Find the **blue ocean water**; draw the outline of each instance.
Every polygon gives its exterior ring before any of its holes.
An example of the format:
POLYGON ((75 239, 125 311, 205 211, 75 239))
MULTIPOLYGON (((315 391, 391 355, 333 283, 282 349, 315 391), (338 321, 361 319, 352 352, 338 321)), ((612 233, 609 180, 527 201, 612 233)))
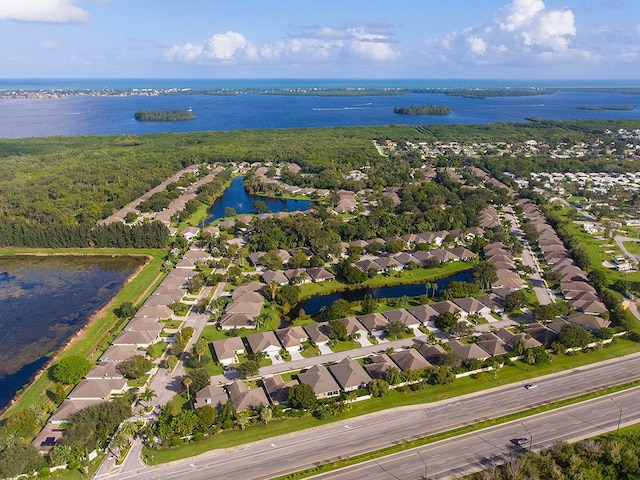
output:
MULTIPOLYGON (((519 122, 531 117, 561 120, 580 118, 589 119, 640 119, 640 94, 589 91, 560 91, 552 94, 521 97, 500 97, 476 99, 445 95, 437 92, 381 96, 338 97, 307 95, 268 95, 244 93, 233 95, 213 95, 201 94, 145 96, 77 96, 48 99, 0 99, 0 138, 17 138, 69 135, 120 134, 278 128, 403 124, 477 124, 499 122, 519 122), (139 109, 186 109, 190 107, 196 116, 194 120, 178 122, 136 122, 132 115, 139 109), (401 116, 392 112, 395 106, 435 104, 450 106, 453 114, 445 116, 401 116), (605 106, 609 105, 633 106, 634 110, 577 110, 578 106, 605 106)), ((143 80, 117 79, 61 80, 0 80, 0 91, 59 89, 63 90, 189 89, 352 88, 443 88, 466 87, 490 88, 495 87, 530 88, 551 87, 638 87, 640 82, 596 81, 548 81, 544 82, 485 80, 239 80, 143 80)))

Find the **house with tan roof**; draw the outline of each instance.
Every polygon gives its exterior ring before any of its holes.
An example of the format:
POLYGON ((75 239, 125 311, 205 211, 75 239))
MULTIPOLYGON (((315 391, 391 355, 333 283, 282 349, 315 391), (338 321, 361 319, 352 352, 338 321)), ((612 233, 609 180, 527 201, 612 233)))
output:
POLYGON ((237 412, 252 410, 256 409, 261 406, 265 406, 269 405, 269 401, 264 390, 261 388, 250 389, 245 383, 237 379, 227 386, 227 391, 231 400, 235 406, 237 412))
POLYGON ((589 315, 584 313, 578 312, 574 312, 567 316, 567 321, 574 324, 578 325, 592 332, 597 332, 604 328, 607 328, 611 323, 610 321, 601 317, 594 315, 589 315))
POLYGON ((386 317, 389 322, 396 321, 402 322, 406 326, 412 329, 417 330, 421 323, 417 318, 410 313, 404 307, 399 309, 391 310, 381 313, 386 317))
POLYGON ((141 348, 147 348, 152 344, 159 341, 159 332, 154 335, 154 332, 146 330, 136 331, 124 330, 113 340, 112 344, 118 346, 134 345, 141 348))
POLYGON ((318 323, 306 325, 302 328, 307 332, 309 340, 314 344, 318 346, 325 345, 330 339, 330 328, 328 322, 321 322, 323 323, 318 323))
POLYGON ((485 360, 490 357, 489 353, 476 344, 474 343, 468 344, 464 344, 458 340, 453 340, 448 343, 452 350, 458 354, 463 361, 467 361, 471 359, 485 360))
POLYGON ((391 367, 397 368, 396 365, 386 353, 383 354, 370 356, 369 358, 371 363, 364 365, 364 368, 371 378, 376 379, 386 379, 386 371, 391 367))
POLYGON ((268 356, 273 356, 278 355, 282 347, 277 337, 273 331, 268 331, 266 332, 260 332, 246 336, 245 339, 251 350, 254 354, 261 352, 268 356))
POLYGON ((109 399, 113 395, 117 395, 125 393, 127 389, 127 380, 123 378, 119 379, 84 379, 80 381, 68 396, 68 400, 100 400, 104 401, 109 399))
POLYGON ((371 378, 360 364, 356 361, 349 357, 345 357, 340 361, 335 364, 328 367, 329 370, 340 386, 345 392, 351 391, 366 387, 370 383, 371 378))
POLYGON ((140 351, 136 345, 111 345, 102 355, 100 358, 100 361, 105 362, 121 362, 130 358, 138 354, 145 353, 140 351))
POLYGON ((229 398, 226 391, 222 387, 214 385, 207 385, 196 393, 195 398, 195 408, 200 408, 206 405, 208 405, 217 410, 220 411, 229 398))
POLYGON ((419 346, 417 350, 422 356, 426 358, 429 363, 433 365, 440 365, 448 352, 441 345, 437 344, 426 344, 426 343, 419 346))
POLYGON ((257 315, 256 314, 234 313, 224 313, 218 323, 222 330, 230 330, 242 328, 249 329, 256 329, 256 324, 255 319, 257 315))
POLYGON ((424 304, 409 308, 406 310, 425 326, 429 322, 433 322, 438 317, 439 313, 429 305, 424 304))
POLYGON ((373 313, 356 317, 359 322, 369 331, 369 334, 378 337, 384 336, 386 326, 388 325, 388 321, 386 317, 380 313, 373 313))
POLYGON ((118 368, 119 362, 102 362, 93 366, 85 376, 86 379, 121 379, 125 377, 120 373, 118 368))
POLYGON ((300 383, 295 379, 285 382, 280 375, 272 375, 274 376, 264 377, 262 379, 263 384, 271 403, 275 405, 288 403, 288 396, 290 388, 300 383))
POLYGON ((311 267, 306 270, 307 275, 308 275, 312 282, 316 282, 331 281, 335 279, 334 274, 322 267, 311 267))
POLYGON ((164 305, 154 306, 146 305, 141 307, 136 314, 136 317, 150 318, 157 319, 168 319, 172 318, 173 312, 168 305, 164 305))
POLYGON ((298 374, 298 378, 299 382, 311 386, 315 393, 317 398, 321 399, 339 396, 340 392, 340 387, 327 368, 319 364, 315 364, 307 370, 298 374))
POLYGON ((74 400, 66 399, 60 405, 49 419, 49 422, 55 425, 59 425, 68 421, 71 416, 76 413, 85 408, 106 402, 102 399, 78 399, 74 400))
POLYGON ((275 333, 283 347, 290 352, 295 351, 299 351, 303 349, 303 343, 309 339, 307 332, 300 326, 294 326, 276 330, 275 333))
POLYGON ((354 336, 367 337, 368 335, 368 330, 354 317, 345 317, 338 320, 345 325, 348 334, 352 339, 354 336))
POLYGON ((285 285, 289 284, 289 280, 282 270, 278 270, 276 271, 272 270, 268 270, 263 272, 261 276, 261 280, 267 284, 274 283, 281 285, 285 285))
POLYGON ((244 354, 245 352, 245 346, 240 337, 231 337, 213 341, 212 345, 217 361, 224 365, 232 365, 238 362, 237 355, 244 354))
POLYGON ((419 353, 417 349, 411 348, 396 352, 389 356, 401 371, 412 370, 417 370, 431 366, 431 365, 422 354, 419 353))

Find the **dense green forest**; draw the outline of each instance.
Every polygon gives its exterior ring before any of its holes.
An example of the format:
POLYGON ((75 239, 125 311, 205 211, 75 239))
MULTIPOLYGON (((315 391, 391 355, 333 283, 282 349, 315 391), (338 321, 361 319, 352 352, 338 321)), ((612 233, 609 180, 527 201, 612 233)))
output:
POLYGON ((189 110, 139 110, 134 113, 134 118, 139 121, 153 121, 157 122, 180 121, 190 120, 196 118, 190 108, 189 110))
POLYGON ((424 105, 418 106, 412 105, 407 107, 408 106, 396 107, 394 109, 394 113, 398 114, 407 115, 449 115, 452 111, 448 106, 442 105, 424 105))
MULTIPOLYGON (((54 225, 82 226, 81 232, 68 232, 69 236, 85 236, 97 223, 178 171, 192 164, 236 161, 255 162, 295 162, 307 176, 284 172, 294 184, 331 188, 357 189, 366 187, 376 189, 409 183, 411 169, 420 167, 424 162, 417 153, 407 151, 389 158, 381 157, 374 147, 373 139, 383 142, 388 139, 400 142, 521 142, 534 139, 553 145, 603 138, 605 129, 636 128, 638 123, 630 121, 579 121, 561 122, 532 119, 528 122, 475 125, 450 125, 390 126, 176 133, 136 135, 87 136, 16 139, 0 139, 0 163, 3 173, 0 179, 0 224, 12 234, 5 234, 5 239, 42 235, 17 233, 37 230, 36 226, 44 231, 54 225), (367 169, 368 178, 364 183, 351 180, 345 176, 351 169, 367 169)), ((561 160, 548 157, 496 157, 488 153, 481 158, 442 158, 435 161, 438 167, 472 162, 491 170, 517 173, 547 168, 592 171, 609 164, 622 165, 619 159, 589 158, 561 160)), ((638 167, 627 159, 623 168, 638 167)))

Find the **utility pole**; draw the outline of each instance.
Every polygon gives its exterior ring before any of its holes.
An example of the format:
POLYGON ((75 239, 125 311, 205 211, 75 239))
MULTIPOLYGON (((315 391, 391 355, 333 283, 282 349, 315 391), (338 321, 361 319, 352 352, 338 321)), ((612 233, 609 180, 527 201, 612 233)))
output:
POLYGON ((428 474, 427 465, 420 451, 418 450, 416 450, 422 461, 425 469, 425 472, 423 478, 424 480, 428 480, 428 474))
POLYGON ((613 397, 609 397, 610 399, 618 409, 619 411, 619 416, 617 426, 616 434, 618 437, 621 422, 622 414, 622 409, 618 403, 617 403, 613 397))

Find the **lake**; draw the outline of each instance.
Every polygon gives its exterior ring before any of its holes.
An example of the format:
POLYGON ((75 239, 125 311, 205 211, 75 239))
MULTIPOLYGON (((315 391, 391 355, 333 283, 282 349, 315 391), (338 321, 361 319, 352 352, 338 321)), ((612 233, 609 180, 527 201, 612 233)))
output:
MULTIPOLYGON (((559 120, 576 119, 640 119, 640 95, 626 93, 587 91, 582 90, 523 97, 491 97, 482 99, 448 96, 438 92, 346 97, 303 95, 267 95, 244 93, 236 95, 211 95, 201 94, 145 96, 79 96, 49 99, 0 99, 0 137, 15 138, 67 135, 118 134, 135 134, 213 130, 222 131, 226 130, 405 124, 415 125, 436 124, 476 124, 500 122, 521 122, 530 117, 559 120), (176 122, 140 122, 133 119, 136 110, 185 109, 193 109, 195 120, 176 122), (411 116, 394 114, 394 107, 426 104, 447 105, 453 113, 445 116, 411 116), (577 106, 603 106, 622 105, 635 108, 628 111, 594 110, 575 110, 577 106)), ((79 80, 48 84, 39 83, 22 85, 0 80, 0 88, 10 89, 19 87, 44 88, 55 85, 59 88, 118 88, 187 88, 213 88, 221 86, 214 81, 175 80, 103 81, 79 80)), ((276 84, 281 88, 319 87, 348 88, 353 85, 364 88, 387 88, 454 87, 461 82, 440 80, 439 82, 390 80, 382 81, 345 81, 281 80, 276 84)), ((523 81, 512 85, 499 81, 469 81, 464 86, 506 87, 513 86, 554 86, 541 84, 534 85, 523 81)), ((275 81, 229 81, 225 87, 247 88, 250 84, 253 88, 276 86, 275 81)), ((625 86, 612 83, 606 86, 625 86)))
POLYGON ((106 305, 121 288, 125 282, 144 262, 144 258, 128 256, 0 256, 0 409, 4 408, 24 385, 30 382, 33 377, 48 361, 48 356, 63 347, 75 333, 81 329, 92 315, 106 305))
POLYGON ((308 200, 277 199, 254 195, 249 195, 244 187, 243 177, 236 177, 225 191, 223 195, 216 200, 213 205, 208 211, 208 217, 205 223, 210 223, 224 217, 226 208, 233 208, 238 215, 258 213, 258 210, 254 206, 255 201, 263 201, 267 207, 267 212, 276 213, 276 212, 289 211, 306 210, 312 202, 308 200))
MULTIPOLYGON (((313 315, 318 314, 323 307, 329 308, 333 302, 340 299, 344 299, 350 302, 361 301, 366 295, 370 295, 374 298, 379 299, 387 298, 414 297, 427 294, 426 288, 424 283, 418 284, 402 285, 374 288, 369 287, 343 291, 327 295, 318 295, 306 300, 301 301, 291 312, 290 317, 295 318, 298 316, 300 309, 304 309, 305 313, 309 315, 313 315)), ((452 281, 465 282, 474 282, 470 269, 448 276, 442 278, 432 283, 437 283, 437 293, 446 288, 452 281)), ((430 294, 435 293, 431 290, 430 294)))

